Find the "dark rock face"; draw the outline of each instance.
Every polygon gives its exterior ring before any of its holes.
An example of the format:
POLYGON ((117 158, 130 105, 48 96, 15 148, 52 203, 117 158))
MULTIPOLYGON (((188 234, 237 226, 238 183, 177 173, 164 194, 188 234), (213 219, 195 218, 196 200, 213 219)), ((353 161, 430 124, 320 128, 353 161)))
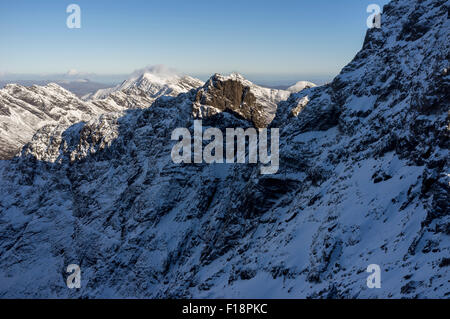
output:
POLYGON ((449 266, 448 159, 448 29, 447 2, 438 0, 395 0, 386 7, 380 30, 370 30, 362 49, 330 85, 306 89, 283 100, 273 91, 262 91, 236 76, 232 79, 218 76, 203 87, 174 97, 158 98, 150 108, 108 115, 64 129, 52 125, 41 129, 14 160, 0 164, 0 297, 213 297, 408 298, 445 297, 448 293, 449 266), (174 164, 171 159, 171 132, 178 127, 193 129, 194 118, 202 117, 206 123, 219 127, 243 127, 255 119, 255 111, 267 119, 271 127, 280 127, 280 168, 276 175, 262 176, 257 164, 174 164), (82 290, 69 290, 65 285, 65 267, 73 262, 82 268, 82 290), (380 264, 382 289, 367 289, 368 264, 380 264), (414 18, 414 25, 427 25, 427 31, 415 40, 411 40, 406 25, 415 11, 420 14, 414 18), (255 97, 251 112, 239 116, 240 107, 246 110, 255 97))
POLYGON ((289 96, 289 92, 285 91, 259 87, 248 81, 238 74, 233 74, 227 78, 216 73, 198 92, 195 99, 193 109, 194 115, 204 117, 209 117, 221 112, 229 112, 251 122, 256 128, 264 128, 268 126, 273 119, 278 103, 285 99, 289 96))
POLYGON ((261 119, 253 115, 253 109, 262 109, 262 106, 257 104, 256 97, 250 92, 250 88, 248 86, 244 86, 241 82, 233 80, 219 81, 216 76, 211 79, 212 85, 209 89, 207 94, 200 90, 197 94, 195 102, 214 107, 221 111, 229 111, 238 114, 244 118, 253 122, 256 127, 264 127, 268 125, 261 119))

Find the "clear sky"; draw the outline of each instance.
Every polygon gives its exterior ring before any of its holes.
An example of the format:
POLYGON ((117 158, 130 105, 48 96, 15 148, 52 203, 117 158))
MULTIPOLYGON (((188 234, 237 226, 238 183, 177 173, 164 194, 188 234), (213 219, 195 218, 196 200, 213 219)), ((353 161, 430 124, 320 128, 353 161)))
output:
POLYGON ((81 72, 107 74, 125 74, 148 65, 163 64, 188 74, 207 74, 237 71, 246 74, 258 74, 262 77, 298 75, 324 76, 337 74, 342 67, 349 62, 361 47, 366 32, 367 6, 373 2, 383 7, 387 0, 173 0, 78 0, 65 1, 61 0, 0 0, 0 72, 19 73, 63 73, 73 69, 81 72), (66 7, 73 2, 81 7, 81 29, 69 29, 66 25, 66 7))

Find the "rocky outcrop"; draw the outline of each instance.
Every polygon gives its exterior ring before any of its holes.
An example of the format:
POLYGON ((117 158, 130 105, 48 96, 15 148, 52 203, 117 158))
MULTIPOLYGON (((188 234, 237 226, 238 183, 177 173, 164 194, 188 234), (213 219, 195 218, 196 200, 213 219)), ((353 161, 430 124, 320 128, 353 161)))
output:
POLYGON ((95 116, 104 113, 124 110, 121 106, 105 103, 87 103, 82 101, 72 93, 64 89, 55 83, 51 83, 44 86, 34 85, 30 87, 26 87, 15 84, 9 84, 0 90, 0 159, 5 159, 12 158, 22 147, 26 143, 30 140, 35 132, 42 127, 49 124, 58 124, 65 127, 78 122, 88 120, 95 116))
POLYGON ((279 90, 260 87, 243 78, 240 74, 234 73, 229 76, 224 76, 217 74, 210 78, 203 88, 197 91, 193 107, 193 115, 200 118, 205 117, 209 117, 224 111, 232 113, 252 122, 255 127, 259 128, 263 128, 268 126, 274 118, 278 103, 289 98, 290 92, 279 90))

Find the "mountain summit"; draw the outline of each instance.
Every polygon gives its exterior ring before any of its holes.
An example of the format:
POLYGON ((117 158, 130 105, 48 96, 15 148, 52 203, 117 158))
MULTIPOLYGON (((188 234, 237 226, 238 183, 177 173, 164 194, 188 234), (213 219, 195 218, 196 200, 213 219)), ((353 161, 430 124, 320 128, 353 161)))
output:
POLYGON ((275 116, 278 103, 289 98, 290 92, 285 91, 260 87, 247 80, 241 75, 237 73, 233 73, 228 76, 216 74, 210 78, 204 86, 197 91, 193 110, 194 116, 201 118, 211 116, 224 111, 231 112, 236 114, 253 123, 255 127, 261 128, 266 127, 270 124, 275 116))
POLYGON ((160 66, 158 67, 152 67, 136 71, 126 80, 120 84, 112 88, 99 90, 82 98, 86 100, 104 99, 110 96, 115 97, 118 93, 123 93, 127 95, 144 95, 152 99, 165 95, 175 96, 201 86, 204 84, 202 81, 186 75, 182 76, 177 74, 170 70, 160 66))

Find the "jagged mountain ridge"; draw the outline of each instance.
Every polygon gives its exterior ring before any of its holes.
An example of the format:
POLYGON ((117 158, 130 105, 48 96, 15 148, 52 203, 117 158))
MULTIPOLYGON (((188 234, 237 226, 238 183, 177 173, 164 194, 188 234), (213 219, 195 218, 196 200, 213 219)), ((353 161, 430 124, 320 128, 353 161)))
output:
POLYGON ((34 85, 30 87, 26 87, 16 84, 7 84, 0 92, 0 159, 10 158, 15 155, 26 142, 28 142, 36 131, 44 125, 57 123, 67 126, 77 122, 87 120, 98 114, 123 110, 121 106, 104 103, 100 104, 86 103, 82 101, 72 93, 53 82, 44 86, 34 85))
POLYGON ((203 81, 194 78, 189 76, 167 75, 163 75, 148 73, 144 73, 137 77, 132 77, 115 87, 107 89, 101 89, 91 95, 88 95, 83 98, 87 100, 92 99, 104 99, 115 92, 120 91, 129 94, 138 94, 142 92, 154 98, 164 95, 176 96, 177 95, 189 91, 190 89, 199 87, 203 85, 203 81))
POLYGON ((175 73, 168 72, 164 69, 157 68, 135 72, 132 76, 120 84, 114 87, 106 89, 101 89, 94 93, 84 96, 83 99, 87 101, 92 100, 99 100, 103 102, 116 103, 124 105, 128 108, 136 108, 137 105, 149 105, 157 98, 161 96, 176 96, 181 93, 203 86, 204 82, 198 79, 186 75, 182 76, 175 73), (142 97, 147 98, 142 102, 142 97))
POLYGON ((129 109, 149 107, 156 98, 165 95, 175 96, 179 94, 204 85, 202 81, 187 76, 181 77, 177 75, 154 74, 146 72, 139 75, 134 75, 117 87, 109 89, 101 89, 94 94, 81 100, 72 93, 55 83, 51 83, 44 86, 35 85, 27 87, 16 84, 9 84, 0 91, 0 159, 10 159, 30 140, 37 130, 46 125, 60 125, 63 129, 80 121, 87 121, 101 114, 112 112, 119 112, 129 109))
MULTIPOLYGON (((157 99, 151 108, 156 107, 161 104, 170 105, 169 110, 175 113, 167 118, 182 116, 176 120, 189 124, 185 119, 203 119, 207 125, 216 124, 224 128, 226 124, 232 126, 249 127, 253 126, 264 128, 268 126, 275 115, 278 103, 282 102, 289 97, 290 93, 286 91, 260 87, 247 80, 241 75, 236 72, 228 76, 217 74, 213 75, 203 86, 195 90, 193 89, 186 94, 182 93, 175 96, 165 95, 166 99, 157 99), (182 111, 178 106, 174 110, 174 104, 179 104, 183 107, 182 111)), ((22 156, 30 155, 39 160, 49 162, 61 162, 64 158, 67 145, 63 140, 66 133, 67 125, 56 124, 48 125, 37 131, 30 142, 25 145, 22 151, 22 156), (55 145, 57 147, 49 147, 49 144, 55 145), (59 148, 64 145, 64 149, 59 148)), ((88 127, 90 132, 100 125, 99 135, 93 140, 102 142, 100 149, 110 146, 108 142, 104 144, 104 140, 111 141, 118 137, 118 121, 127 118, 123 112, 106 113, 99 117, 95 117, 86 123, 75 124, 76 127, 84 129, 88 127), (116 127, 110 131, 111 126, 116 127)), ((79 151, 83 141, 80 136, 71 140, 81 144, 73 145, 69 148, 79 151)), ((77 155, 78 160, 92 154, 84 150, 81 156, 77 155)), ((97 146, 88 143, 87 147, 92 151, 98 151, 97 146)), ((133 113, 131 108, 127 113, 134 114, 140 113, 133 113)), ((72 153, 69 161, 73 161, 72 153)))
MULTIPOLYGON (((280 171, 274 176, 260 176, 257 165, 174 165, 170 158, 170 134, 175 127, 192 127, 194 105, 201 89, 171 97, 158 98, 149 109, 128 111, 124 116, 107 115, 62 131, 39 132, 14 161, 1 163, 0 202, 0 297, 301 297, 324 298, 381 297, 448 297, 448 254, 449 248, 448 187, 448 0, 404 1, 396 0, 385 6, 381 30, 369 30, 362 50, 331 84, 305 90, 280 103, 271 126, 280 128, 280 171), (75 291, 65 288, 65 266, 77 262, 82 268, 83 289, 75 291), (373 262, 382 266, 382 289, 367 289, 365 268, 373 262)), ((250 125, 251 117, 236 117, 232 110, 202 117, 205 124, 222 127, 250 125)), ((233 97, 225 86, 219 86, 218 94, 233 97)), ((236 83, 232 87, 245 89, 236 83)))

